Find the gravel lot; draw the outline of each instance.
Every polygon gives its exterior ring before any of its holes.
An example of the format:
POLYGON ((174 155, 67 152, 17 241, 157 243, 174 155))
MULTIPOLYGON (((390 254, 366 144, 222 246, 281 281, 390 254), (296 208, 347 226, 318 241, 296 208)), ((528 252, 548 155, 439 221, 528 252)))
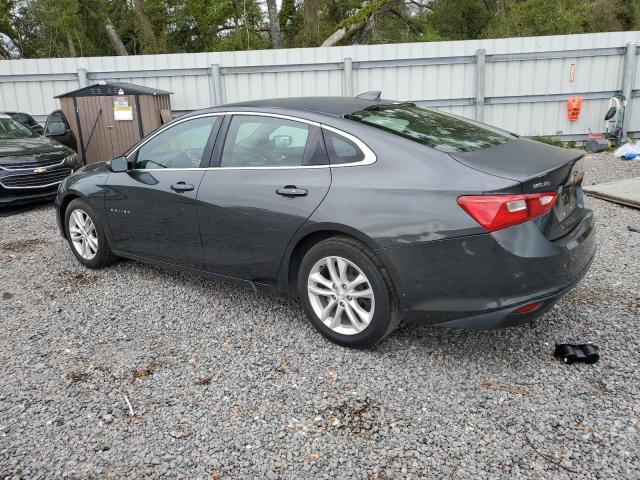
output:
MULTIPOLYGON (((296 303, 126 261, 99 272, 81 268, 58 233, 50 204, 0 221, 0 478, 91 478, 181 477, 200 478, 422 478, 435 477, 638 478, 640 464, 640 234, 627 230, 628 226, 640 227, 640 211, 593 199, 598 223, 599 253, 587 277, 551 311, 533 325, 501 331, 475 332, 405 325, 373 351, 351 351, 330 344, 312 329, 296 303), (601 361, 594 365, 563 365, 551 358, 555 342, 590 341, 602 347, 601 361)), ((607 155, 589 156, 586 183, 640 175, 640 160, 624 162, 607 155)))

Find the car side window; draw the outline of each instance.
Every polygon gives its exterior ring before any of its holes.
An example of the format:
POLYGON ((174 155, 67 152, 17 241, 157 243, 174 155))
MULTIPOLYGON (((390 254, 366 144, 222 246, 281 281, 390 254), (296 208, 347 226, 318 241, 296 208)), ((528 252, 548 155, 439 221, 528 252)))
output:
POLYGON ((61 135, 65 133, 69 128, 65 118, 62 112, 56 111, 50 115, 46 125, 46 133, 52 135, 61 135))
POLYGON ((252 115, 235 115, 231 120, 224 144, 221 161, 221 167, 264 167, 287 166, 301 166, 309 134, 309 127, 306 123, 273 117, 252 115))
POLYGON ((337 164, 352 163, 362 161, 364 158, 364 154, 354 142, 343 136, 325 129, 323 129, 323 135, 325 140, 325 144, 328 152, 331 164, 337 164))
POLYGON ((137 150, 135 169, 187 168, 200 168, 201 161, 215 123, 219 117, 215 116, 208 116, 185 121, 177 124, 165 130, 154 137, 137 150))

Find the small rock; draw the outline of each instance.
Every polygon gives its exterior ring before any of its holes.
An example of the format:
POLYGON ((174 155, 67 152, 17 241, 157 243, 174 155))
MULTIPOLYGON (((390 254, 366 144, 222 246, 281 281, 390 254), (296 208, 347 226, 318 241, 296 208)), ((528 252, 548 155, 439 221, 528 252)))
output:
POLYGON ((103 415, 102 416, 102 421, 106 424, 110 424, 112 423, 114 419, 112 415, 110 414, 105 414, 103 415))

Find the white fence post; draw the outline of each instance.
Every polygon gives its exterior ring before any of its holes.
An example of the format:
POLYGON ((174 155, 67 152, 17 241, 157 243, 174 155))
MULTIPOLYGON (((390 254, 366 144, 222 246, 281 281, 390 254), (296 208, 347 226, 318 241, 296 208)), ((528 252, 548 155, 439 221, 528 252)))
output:
POLYGON ((210 90, 211 102, 212 106, 220 105, 224 103, 223 97, 222 86, 221 72, 219 64, 212 64, 210 67, 210 90))
POLYGON ((475 75, 475 112, 474 119, 482 123, 484 120, 485 92, 485 80, 486 58, 486 53, 485 49, 478 49, 476 52, 475 75))
POLYGON ((631 117, 632 95, 633 86, 635 82, 635 78, 637 62, 637 56, 636 51, 637 47, 636 43, 631 42, 626 44, 626 48, 624 62, 624 69, 623 78, 622 93, 625 99, 625 108, 622 129, 621 140, 625 143, 627 140, 627 134, 631 117))
POLYGON ((77 74, 79 86, 81 88, 88 86, 88 74, 87 70, 83 68, 79 68, 77 71, 77 74))
POLYGON ((353 87, 353 65, 352 58, 344 58, 344 68, 343 72, 344 78, 344 95, 350 97, 354 96, 353 87))

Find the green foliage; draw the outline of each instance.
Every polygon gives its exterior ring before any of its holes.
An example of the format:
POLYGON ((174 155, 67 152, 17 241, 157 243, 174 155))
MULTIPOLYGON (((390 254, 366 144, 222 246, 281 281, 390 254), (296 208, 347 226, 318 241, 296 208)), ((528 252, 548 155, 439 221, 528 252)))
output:
POLYGON ((510 2, 503 15, 495 16, 483 35, 488 38, 518 36, 555 35, 624 30, 624 23, 628 23, 633 15, 632 11, 624 1, 606 0, 528 0, 523 2, 510 2))
POLYGON ((435 0, 431 6, 431 13, 427 16, 425 20, 432 30, 438 33, 438 37, 449 40, 459 40, 475 38, 479 38, 494 15, 487 7, 484 1, 480 0, 435 0))
MULTIPOLYGON (((129 54, 242 50, 270 48, 269 21, 263 0, 0 0, 0 57, 21 56, 26 58, 107 55, 115 55, 112 39, 107 34, 107 25, 111 24, 129 54)), ((348 32, 338 44, 366 44, 450 40, 628 30, 640 29, 640 0, 281 0, 279 16, 283 45, 287 47, 317 47, 341 27, 348 32)))
POLYGON ((291 46, 287 41, 287 40, 291 39, 297 27, 296 20, 296 9, 295 0, 282 0, 279 15, 279 24, 285 47, 291 46))
POLYGON ((532 137, 529 137, 533 140, 554 146, 571 149, 576 148, 576 142, 574 141, 564 142, 552 136, 536 136, 532 137))

